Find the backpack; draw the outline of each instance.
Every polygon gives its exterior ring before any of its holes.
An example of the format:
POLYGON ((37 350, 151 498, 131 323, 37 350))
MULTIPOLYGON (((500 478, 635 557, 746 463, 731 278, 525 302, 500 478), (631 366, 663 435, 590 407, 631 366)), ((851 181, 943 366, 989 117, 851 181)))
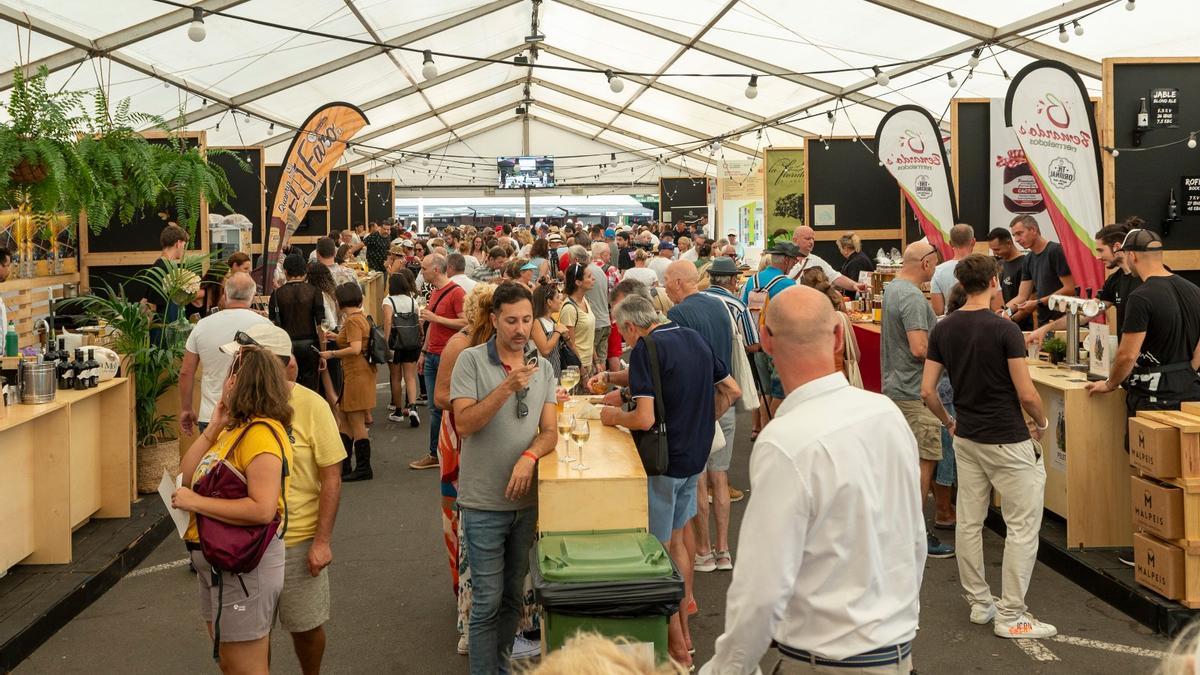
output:
MULTIPOLYGON (((765 312, 770 300, 770 291, 776 283, 789 278, 785 275, 779 275, 766 284, 768 285, 758 288, 754 288, 748 293, 746 306, 748 310, 754 318, 757 325, 761 328, 765 325, 765 312)), ((756 279, 753 283, 757 283, 756 279)))
POLYGON ((394 351, 412 351, 420 348, 422 341, 418 315, 415 311, 415 301, 412 310, 404 312, 399 312, 393 299, 392 302, 392 320, 391 333, 388 337, 387 347, 394 351))
POLYGON ((368 363, 374 365, 387 364, 389 361, 388 348, 388 343, 379 327, 375 323, 373 318, 368 315, 366 318, 369 325, 367 348, 365 356, 368 363))

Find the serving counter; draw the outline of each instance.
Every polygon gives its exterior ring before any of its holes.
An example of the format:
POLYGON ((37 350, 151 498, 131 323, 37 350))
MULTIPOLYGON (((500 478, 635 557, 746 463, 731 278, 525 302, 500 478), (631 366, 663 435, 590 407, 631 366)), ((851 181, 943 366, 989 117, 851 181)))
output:
POLYGON ((376 271, 372 271, 359 279, 363 294, 363 307, 366 314, 371 317, 377 326, 382 326, 382 300, 387 297, 387 281, 385 275, 376 271))
POLYGON ((1092 396, 1088 396, 1086 375, 1063 367, 1031 362, 1029 367, 1031 376, 1040 396, 1050 427, 1043 435, 1042 442, 1046 472, 1045 508, 1067 520, 1067 548, 1119 547, 1132 545, 1132 526, 1130 518, 1130 475, 1129 456, 1123 445, 1128 422, 1123 390, 1092 396))
MULTIPOLYGON (((540 533, 596 531, 632 529, 648 530, 648 504, 647 479, 630 432, 622 428, 605 426, 597 419, 589 420, 590 438, 583 445, 583 456, 588 470, 577 470, 578 463, 566 464, 559 461, 564 444, 560 438, 556 451, 541 458, 538 467, 538 529, 540 533)), ((566 410, 578 409, 580 398, 568 402, 566 410)), ((579 457, 579 450, 572 441, 571 457, 579 457)))
POLYGON ((9 406, 0 417, 0 466, 6 467, 0 475, 0 576, 15 564, 62 564, 71 562, 71 532, 92 517, 109 518, 128 517, 134 497, 133 468, 136 464, 133 421, 133 383, 126 378, 115 378, 85 391, 60 391, 53 403, 9 406))

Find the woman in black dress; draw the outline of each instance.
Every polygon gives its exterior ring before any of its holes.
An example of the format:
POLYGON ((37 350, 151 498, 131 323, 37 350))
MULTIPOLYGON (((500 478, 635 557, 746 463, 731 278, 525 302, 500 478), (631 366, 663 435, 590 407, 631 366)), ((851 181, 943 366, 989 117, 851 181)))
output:
POLYGON ((319 368, 320 364, 319 352, 322 348, 320 325, 325 319, 325 309, 322 294, 316 287, 306 282, 307 266, 301 256, 293 254, 285 258, 283 268, 287 282, 273 291, 268 302, 268 315, 272 322, 287 331, 292 341, 293 354, 296 360, 298 371, 297 382, 315 392, 321 393, 319 368))
MULTIPOLYGON (((838 241, 839 250, 846 260, 842 267, 839 271, 853 281, 858 283, 860 273, 864 271, 873 272, 876 264, 862 251, 861 241, 858 235, 851 233, 840 237, 838 241)), ((853 297, 854 291, 842 291, 848 297, 853 297)))

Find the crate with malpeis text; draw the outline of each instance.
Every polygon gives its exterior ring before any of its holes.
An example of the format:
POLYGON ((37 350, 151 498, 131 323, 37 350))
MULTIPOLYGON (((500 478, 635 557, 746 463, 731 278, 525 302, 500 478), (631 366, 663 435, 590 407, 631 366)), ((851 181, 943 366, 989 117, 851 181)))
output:
POLYGON ((1185 406, 1184 411, 1141 411, 1129 421, 1129 458, 1138 475, 1131 477, 1131 515, 1134 527, 1135 577, 1139 583, 1159 594, 1192 608, 1200 608, 1200 406, 1185 406))

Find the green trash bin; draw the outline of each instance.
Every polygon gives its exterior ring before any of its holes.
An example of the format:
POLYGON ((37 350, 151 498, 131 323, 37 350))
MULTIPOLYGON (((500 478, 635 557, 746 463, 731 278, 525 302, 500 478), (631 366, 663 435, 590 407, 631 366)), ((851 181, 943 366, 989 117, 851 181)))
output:
POLYGON ((658 662, 668 660, 667 639, 669 617, 678 610, 684 591, 683 580, 660 542, 644 531, 614 531, 610 532, 550 533, 542 537, 532 550, 531 572, 535 597, 544 610, 542 628, 548 652, 558 649, 578 631, 592 631, 611 638, 623 637, 633 643, 651 643, 658 662))

